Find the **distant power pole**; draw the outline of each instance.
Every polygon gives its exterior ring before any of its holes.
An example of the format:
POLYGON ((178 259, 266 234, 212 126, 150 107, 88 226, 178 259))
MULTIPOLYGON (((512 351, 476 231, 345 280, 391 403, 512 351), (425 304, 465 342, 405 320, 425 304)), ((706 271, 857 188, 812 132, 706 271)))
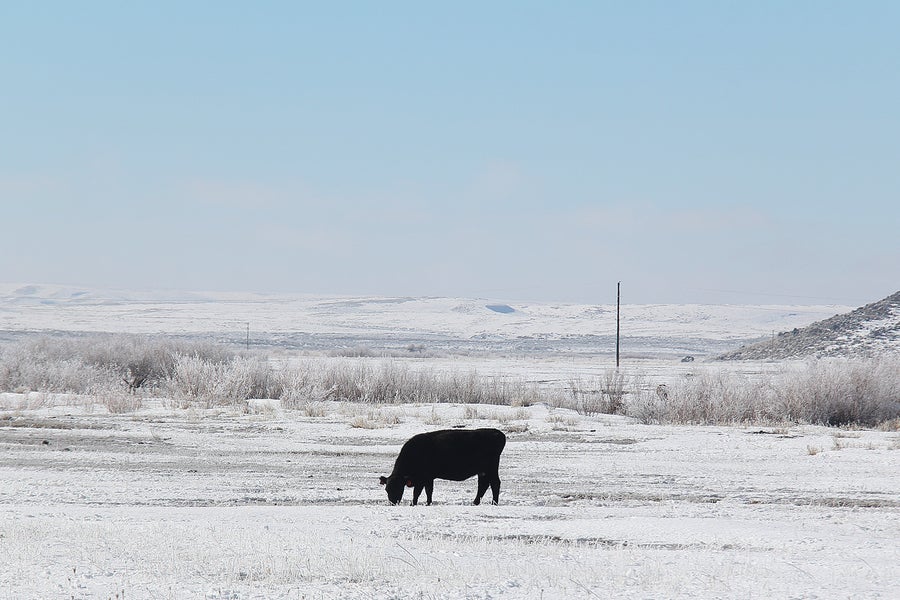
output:
POLYGON ((250 346, 250 324, 248 321, 247 325, 246 344, 246 348, 249 352, 250 346))
POLYGON ((616 325, 616 366, 618 370, 620 363, 620 296, 621 282, 617 282, 617 302, 616 325))

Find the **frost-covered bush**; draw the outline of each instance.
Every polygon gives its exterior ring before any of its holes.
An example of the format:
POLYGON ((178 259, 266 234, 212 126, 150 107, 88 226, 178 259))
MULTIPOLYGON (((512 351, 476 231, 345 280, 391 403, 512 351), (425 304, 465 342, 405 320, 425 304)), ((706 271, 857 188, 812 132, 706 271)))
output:
POLYGON ((37 339, 5 347, 0 354, 0 391, 27 391, 89 393, 106 387, 114 377, 114 373, 106 366, 86 363, 73 346, 71 341, 41 337, 37 339))
POLYGON ((521 406, 540 402, 574 409, 583 414, 623 414, 647 423, 720 424, 749 423, 800 423, 873 426, 900 420, 900 357, 894 355, 872 360, 822 359, 772 374, 750 377, 712 366, 658 387, 624 370, 611 370, 591 381, 574 380, 567 389, 529 382, 522 378, 480 374, 476 371, 444 371, 414 367, 400 360, 335 358, 277 365, 260 355, 238 355, 226 347, 189 340, 119 335, 89 335, 81 336, 41 336, 0 347, 0 391, 67 393, 95 395, 113 412, 128 412, 141 404, 125 400, 122 394, 148 388, 184 407, 247 406, 248 399, 275 399, 284 409, 317 412, 322 402, 335 401, 380 404, 445 402, 521 406))
POLYGON ((828 425, 845 425, 852 424, 872 426, 900 417, 900 357, 893 356, 874 359, 845 360, 839 359, 826 359, 810 362, 800 372, 784 374, 773 391, 775 411, 783 416, 785 420, 828 425))
POLYGON ((213 364, 225 364, 233 359, 234 353, 222 346, 208 342, 188 341, 166 338, 150 338, 142 336, 110 336, 103 338, 91 340, 87 343, 83 355, 86 362, 105 366, 115 371, 126 385, 133 390, 139 388, 159 385, 173 375, 178 356, 191 356, 213 364))
POLYGON ((427 369, 414 369, 395 361, 382 362, 375 365, 360 361, 333 361, 321 372, 322 383, 314 388, 326 390, 325 394, 329 399, 354 402, 364 402, 380 404, 401 403, 432 403, 453 402, 475 404, 527 405, 541 400, 543 395, 537 386, 506 378, 482 376, 475 371, 461 372, 438 372, 427 369))
POLYGON ((764 377, 753 378, 719 369, 709 369, 681 379, 660 390, 635 389, 627 399, 625 413, 647 423, 717 424, 754 423, 806 423, 822 425, 848 425, 875 426, 900 417, 900 357, 892 356, 878 359, 820 359, 764 377))
POLYGON ((214 362, 195 355, 176 355, 173 373, 166 382, 165 390, 176 403, 184 406, 196 404, 206 407, 243 404, 247 400, 253 398, 281 398, 282 388, 265 359, 256 358, 236 357, 228 362, 214 362))
POLYGON ((668 389, 665 420, 678 423, 705 424, 724 424, 754 422, 764 412, 760 404, 765 399, 759 384, 752 384, 745 376, 725 371, 702 371, 699 375, 684 380, 668 389))
POLYGON ((608 369, 601 378, 585 381, 578 379, 573 380, 568 387, 571 398, 563 404, 566 408, 571 408, 582 414, 588 415, 605 414, 624 414, 626 396, 628 392, 628 376, 624 370, 608 369))
POLYGON ((8 391, 27 390, 91 394, 99 391, 126 388, 133 391, 139 388, 158 386, 173 375, 177 356, 193 356, 208 363, 223 364, 233 359, 233 352, 212 343, 126 335, 95 334, 80 336, 39 336, 6 346, 0 353, 0 390, 8 391))
POLYGON ((103 392, 96 397, 103 406, 105 406, 109 413, 114 414, 132 413, 138 410, 142 407, 143 402, 141 398, 137 396, 124 391, 114 391, 110 392, 103 392))

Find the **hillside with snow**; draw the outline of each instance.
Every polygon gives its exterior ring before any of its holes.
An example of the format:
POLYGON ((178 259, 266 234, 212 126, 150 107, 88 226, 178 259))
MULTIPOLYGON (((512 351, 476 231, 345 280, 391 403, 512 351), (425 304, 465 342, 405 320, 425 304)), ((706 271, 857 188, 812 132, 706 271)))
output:
POLYGON ((771 360, 813 357, 872 357, 887 353, 900 352, 900 291, 881 300, 842 314, 803 327, 781 332, 773 339, 746 346, 718 357, 724 360, 771 360))
MULTIPOLYGON (((584 304, 521 302, 493 299, 414 297, 368 297, 106 290, 47 285, 0 285, 0 331, 6 337, 35 332, 105 332, 156 335, 200 336, 240 344, 249 332, 253 345, 315 350, 360 346, 377 349, 399 349, 412 346, 443 351, 520 353, 525 354, 570 353, 608 354, 615 351, 616 304, 584 304)), ((802 327, 849 309, 841 305, 627 305, 621 306, 621 335, 623 352, 636 356, 711 356, 783 331, 802 327)))

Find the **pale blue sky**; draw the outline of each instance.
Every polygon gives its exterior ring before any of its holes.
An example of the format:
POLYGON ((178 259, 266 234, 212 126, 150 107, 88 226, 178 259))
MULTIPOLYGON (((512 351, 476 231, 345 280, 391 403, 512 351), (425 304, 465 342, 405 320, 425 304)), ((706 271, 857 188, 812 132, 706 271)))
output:
POLYGON ((62 283, 93 287, 486 297, 491 299, 612 302, 619 279, 627 302, 866 303, 900 288, 900 2, 455 2, 451 3, 341 2, 84 2, 0 4, 0 282, 62 283))

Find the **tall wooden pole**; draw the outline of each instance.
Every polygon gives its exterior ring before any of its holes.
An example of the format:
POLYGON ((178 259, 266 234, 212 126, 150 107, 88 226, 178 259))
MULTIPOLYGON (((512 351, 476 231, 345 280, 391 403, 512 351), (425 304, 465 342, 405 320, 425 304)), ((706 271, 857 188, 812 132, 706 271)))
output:
POLYGON ((621 282, 617 282, 617 304, 616 327, 616 366, 618 370, 620 363, 620 296, 621 282))

